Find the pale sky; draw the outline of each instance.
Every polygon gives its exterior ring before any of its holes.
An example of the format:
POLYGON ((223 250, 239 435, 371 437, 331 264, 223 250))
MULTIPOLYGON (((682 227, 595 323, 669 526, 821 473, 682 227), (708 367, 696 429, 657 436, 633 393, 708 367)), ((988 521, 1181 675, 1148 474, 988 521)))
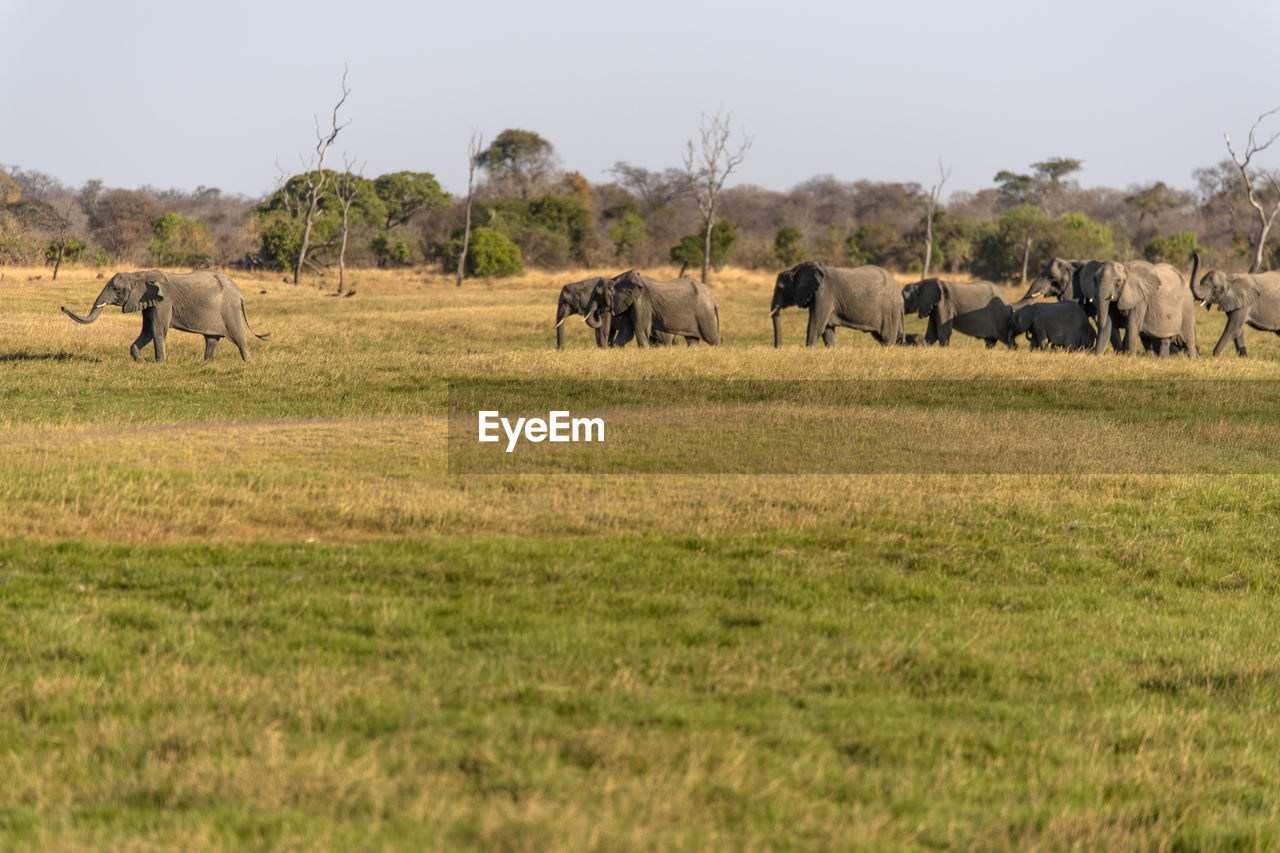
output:
MULTIPOLYGON (((215 188, 256 197, 272 190, 282 169, 295 174, 314 150, 316 118, 327 127, 346 64, 351 95, 340 116, 352 123, 341 133, 326 166, 351 159, 366 177, 402 170, 433 172, 447 191, 465 194, 467 145, 474 128, 490 140, 507 127, 534 130, 553 144, 563 166, 602 184, 616 160, 655 170, 677 166, 704 113, 731 112, 735 140, 748 134, 754 143, 732 181, 783 191, 819 174, 852 180, 937 182, 939 158, 952 169, 945 193, 989 187, 996 172, 1056 156, 1084 159, 1081 185, 1119 187, 1161 180, 1176 188, 1193 188, 1192 170, 1225 159, 1224 131, 1242 143, 1257 115, 1280 105, 1280 3, 1273 0, 1039 2, 1035 0, 788 0, 782 3, 655 0, 622 4, 603 0, 487 0, 442 2, 226 0, 197 4, 143 0, 0 0, 0 162, 47 173, 74 187, 93 177, 112 187, 215 188)), ((1263 164, 1280 168, 1280 144, 1263 164)))

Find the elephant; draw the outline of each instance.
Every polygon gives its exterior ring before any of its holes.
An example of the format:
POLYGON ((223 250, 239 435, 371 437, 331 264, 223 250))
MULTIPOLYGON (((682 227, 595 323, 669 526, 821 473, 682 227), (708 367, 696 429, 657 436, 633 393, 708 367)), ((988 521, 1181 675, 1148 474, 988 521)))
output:
POLYGON ((1096 274, 1098 335, 1094 350, 1098 355, 1103 352, 1112 330, 1112 305, 1116 308, 1127 323, 1124 352, 1133 353, 1140 338, 1161 357, 1168 355, 1172 344, 1180 345, 1188 357, 1197 358, 1197 348, 1193 298, 1191 290, 1176 269, 1166 263, 1154 264, 1143 261, 1116 262, 1108 261, 1100 266, 1096 274))
POLYGON ((949 282, 932 278, 902 287, 901 296, 906 312, 916 311, 921 318, 930 317, 925 337, 927 343, 937 342, 941 346, 948 346, 952 330, 983 339, 989 349, 1001 342, 1011 349, 1017 349, 1016 336, 1010 326, 1012 309, 998 286, 988 281, 966 282, 949 282))
POLYGON ((597 330, 606 322, 620 325, 619 336, 609 345, 622 348, 633 336, 640 347, 650 346, 652 336, 660 333, 671 336, 683 336, 691 343, 701 340, 714 346, 721 343, 718 309, 715 299, 705 284, 688 276, 667 281, 656 281, 633 269, 596 284, 588 301, 586 323, 597 330))
POLYGON ((1094 347, 1096 336, 1087 312, 1077 302, 1069 301, 1014 304, 1010 325, 1015 335, 1027 335, 1031 342, 1031 349, 1044 349, 1051 345, 1071 351, 1089 350, 1094 347))
MULTIPOLYGON (((1097 314, 1097 273, 1104 262, 1097 260, 1070 260, 1054 257, 1031 284, 1019 303, 1044 295, 1052 296, 1061 301, 1073 301, 1080 305, 1091 319, 1097 314)), ((1112 304, 1110 311, 1112 321, 1109 342, 1115 350, 1120 351, 1125 345, 1120 331, 1124 324, 1118 309, 1112 304)))
POLYGON ((773 324, 775 349, 781 346, 781 324, 779 313, 783 308, 794 306, 810 309, 805 346, 815 346, 820 337, 828 347, 834 344, 834 327, 842 326, 870 333, 882 345, 896 345, 904 338, 904 315, 899 286, 887 270, 871 265, 849 268, 830 267, 818 262, 806 261, 778 274, 772 299, 770 315, 773 324))
MULTIPOLYGON (((587 315, 587 306, 592 292, 597 285, 607 279, 601 277, 594 277, 564 285, 559 294, 556 318, 556 349, 564 349, 564 324, 571 315, 587 315)), ((607 346, 613 332, 611 318, 604 318, 604 322, 595 329, 596 346, 602 348, 607 346)))
MULTIPOLYGON (((587 315, 587 306, 592 292, 597 285, 609 279, 602 277, 593 277, 582 281, 567 284, 563 287, 558 300, 556 329, 557 333, 557 349, 563 349, 564 339, 563 323, 572 315, 587 315)), ((603 348, 611 344, 630 323, 625 317, 618 317, 616 324, 613 317, 605 317, 600 327, 595 329, 597 347, 603 348)), ((650 343, 654 345, 675 345, 676 337, 654 330, 650 336, 650 343)))
POLYGON ((1243 328, 1247 325, 1259 330, 1280 333, 1280 270, 1257 274, 1237 274, 1213 270, 1207 271, 1197 282, 1196 269, 1199 264, 1198 252, 1194 257, 1190 286, 1193 296, 1211 310, 1213 305, 1228 315, 1227 324, 1213 351, 1214 356, 1222 355, 1229 343, 1234 342, 1239 357, 1247 357, 1243 328))
POLYGON ((269 334, 257 334, 249 325, 242 296, 234 282, 225 274, 207 270, 184 274, 171 274, 156 269, 129 273, 118 273, 109 280, 95 301, 91 313, 82 317, 64 306, 60 309, 78 323, 88 324, 95 321, 106 305, 120 305, 124 314, 142 310, 142 331, 129 350, 136 361, 143 361, 141 349, 153 341, 157 363, 166 361, 165 338, 170 327, 203 335, 205 339, 205 362, 213 361, 215 346, 221 338, 228 337, 236 344, 244 361, 252 360, 247 344, 246 329, 260 339, 269 339, 269 334))

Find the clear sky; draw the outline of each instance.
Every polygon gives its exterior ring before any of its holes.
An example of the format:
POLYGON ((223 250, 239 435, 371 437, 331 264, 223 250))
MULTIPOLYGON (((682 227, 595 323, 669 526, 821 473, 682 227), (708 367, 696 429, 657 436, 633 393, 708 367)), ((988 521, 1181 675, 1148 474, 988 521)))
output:
MULTIPOLYGON (((725 3, 702 0, 474 0, 342 0, 230 0, 195 4, 141 0, 0 0, 0 162, 47 173, 74 187, 94 177, 113 187, 214 187, 255 197, 272 190, 281 172, 297 173, 314 148, 316 119, 327 126, 346 64, 351 95, 341 115, 352 124, 340 134, 327 166, 353 160, 366 177, 399 170, 432 171, 449 192, 465 193, 467 143, 474 128, 490 140, 507 127, 534 130, 554 145, 563 167, 603 183, 616 160, 655 170, 677 166, 704 113, 731 112, 736 140, 743 130, 754 142, 733 182, 784 191, 818 174, 853 180, 936 182, 939 158, 952 169, 945 193, 991 187, 993 174, 1055 156, 1083 159, 1082 185, 1118 187, 1161 180, 1176 188, 1193 188, 1192 170, 1225 159, 1224 131, 1241 143, 1258 114, 1280 105, 1280 2, 1273 0, 1042 2, 1038 0, 797 0, 725 3)), ((1280 168, 1280 146, 1263 162, 1280 168)))

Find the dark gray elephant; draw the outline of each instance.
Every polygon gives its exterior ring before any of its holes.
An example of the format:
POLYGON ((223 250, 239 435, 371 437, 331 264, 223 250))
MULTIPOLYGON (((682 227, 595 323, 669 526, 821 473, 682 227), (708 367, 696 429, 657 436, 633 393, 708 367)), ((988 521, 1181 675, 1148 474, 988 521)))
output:
POLYGON ((781 347, 781 324, 779 312, 786 307, 796 306, 810 310, 805 345, 813 347, 820 338, 829 346, 834 343, 834 327, 842 326, 870 333, 883 345, 897 345, 904 337, 904 317, 899 285, 888 271, 878 266, 862 266, 854 268, 829 267, 822 263, 807 261, 778 274, 771 305, 775 347, 781 347))
POLYGON ((217 342, 225 336, 235 342, 244 361, 252 361, 247 344, 246 329, 260 339, 267 339, 269 334, 257 334, 249 326, 242 296, 234 282, 224 274, 209 270, 183 274, 171 274, 156 269, 130 273, 118 273, 109 280, 97 298, 89 315, 81 316, 63 306, 61 310, 79 323, 93 323, 107 304, 121 306, 123 314, 142 310, 142 331, 130 348, 133 359, 143 361, 141 348, 153 342, 157 362, 166 361, 165 338, 170 328, 202 335, 205 339, 205 361, 212 361, 217 342))
POLYGON ((916 311, 921 318, 929 317, 925 338, 927 343, 937 342, 941 346, 948 346, 952 330, 984 340, 988 349, 1001 342, 1011 349, 1017 349, 1016 336, 1010 327, 1011 307, 999 287, 988 281, 966 282, 949 282, 932 278, 902 287, 901 298, 907 312, 916 311))
MULTIPOLYGON (((1097 274, 1104 261, 1094 260, 1071 260, 1054 257, 1031 284, 1020 302, 1024 302, 1038 296, 1051 296, 1060 301, 1071 301, 1080 305, 1091 319, 1097 315, 1097 274)), ((1125 344, 1121 336, 1121 330, 1125 325, 1118 309, 1113 303, 1109 310, 1111 314, 1110 336, 1105 341, 1119 352, 1125 344)))
POLYGON ((1209 270, 1197 282, 1195 271, 1199 264, 1199 258, 1197 253, 1193 267, 1190 286, 1195 299, 1203 301, 1210 310, 1214 304, 1228 316, 1226 326, 1213 351, 1214 356, 1221 355, 1233 341, 1240 357, 1247 356, 1244 335, 1244 326, 1280 334, 1280 270, 1258 274, 1240 274, 1209 270))
POLYGON ((1171 345, 1178 345, 1191 358, 1197 357, 1197 348, 1193 296, 1187 283, 1178 271, 1169 264, 1153 264, 1143 261, 1114 262, 1109 260, 1101 265, 1096 273, 1098 338, 1094 353, 1103 353, 1112 330, 1112 305, 1118 310, 1126 326, 1124 352, 1135 353, 1139 339, 1160 356, 1168 356, 1171 345))
MULTIPOLYGON (((592 291, 600 283, 607 280, 603 277, 594 277, 564 285, 559 294, 556 316, 556 349, 564 349, 564 325, 568 318, 575 315, 585 316, 592 291)), ((608 345, 612 330, 611 317, 605 317, 601 325, 595 329, 596 346, 602 348, 608 345)))
POLYGON ((690 343, 700 340, 718 346, 721 342, 717 303, 707 286, 696 279, 684 277, 669 281, 659 281, 642 275, 633 269, 597 284, 588 302, 586 321, 590 327, 599 328, 606 320, 619 326, 619 334, 610 346, 622 347, 633 337, 639 347, 648 347, 654 335, 685 337, 690 343))
POLYGON ((1075 301, 1026 303, 1014 305, 1010 325, 1015 335, 1026 334, 1031 342, 1031 349, 1044 349, 1051 346, 1073 351, 1091 350, 1095 345, 1096 335, 1087 312, 1075 301))

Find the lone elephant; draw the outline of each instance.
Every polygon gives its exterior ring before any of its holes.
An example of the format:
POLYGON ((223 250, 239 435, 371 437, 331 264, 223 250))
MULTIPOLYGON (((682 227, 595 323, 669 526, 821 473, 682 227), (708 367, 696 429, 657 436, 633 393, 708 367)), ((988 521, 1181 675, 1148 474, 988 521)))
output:
POLYGON ((589 326, 599 329, 606 321, 619 326, 619 335, 609 345, 622 348, 634 336, 638 347, 649 347, 655 335, 681 336, 691 343, 700 340, 719 346, 721 338, 717 303, 707 286, 696 279, 685 277, 659 282, 632 269, 612 279, 605 279, 596 285, 588 302, 586 321, 589 326))
POLYGON ((142 348, 153 342, 157 363, 166 361, 165 338, 170 328, 202 335, 205 339, 205 362, 212 361, 217 342, 225 336, 236 344, 244 362, 252 360, 247 344, 246 329, 260 339, 267 339, 270 334, 257 334, 249 325, 242 295, 233 281, 226 275, 213 271, 200 271, 187 274, 171 274, 156 269, 129 273, 117 273, 105 285, 87 316, 81 316, 62 305, 61 310, 77 322, 87 324, 96 321, 105 306, 120 305, 124 314, 142 310, 142 331, 129 348, 133 359, 143 361, 142 348))
POLYGON ((1011 308, 998 286, 988 281, 968 282, 949 282, 933 278, 902 287, 901 296, 905 311, 917 311, 919 318, 929 317, 925 338, 927 343, 947 347, 953 330, 984 340, 988 349, 1001 342, 1011 349, 1017 349, 1016 337, 1010 326, 1011 308))
POLYGON ((770 316, 773 324, 775 348, 781 346, 781 322, 779 314, 782 309, 793 306, 809 309, 806 346, 813 347, 820 338, 829 346, 834 343, 833 327, 842 326, 869 333, 884 346, 897 344, 904 339, 904 315, 899 286, 890 273, 881 267, 869 265, 852 268, 829 267, 819 262, 807 261, 778 274, 771 304, 770 316))
POLYGON ((1280 270, 1257 274, 1237 274, 1213 270, 1207 271, 1197 282, 1195 273, 1200 261, 1197 253, 1193 267, 1190 286, 1194 297, 1211 309, 1214 305, 1227 314, 1227 324, 1213 351, 1214 356, 1221 355, 1230 343, 1234 343, 1237 353, 1241 357, 1247 356, 1244 335, 1245 325, 1259 330, 1280 333, 1280 270))

